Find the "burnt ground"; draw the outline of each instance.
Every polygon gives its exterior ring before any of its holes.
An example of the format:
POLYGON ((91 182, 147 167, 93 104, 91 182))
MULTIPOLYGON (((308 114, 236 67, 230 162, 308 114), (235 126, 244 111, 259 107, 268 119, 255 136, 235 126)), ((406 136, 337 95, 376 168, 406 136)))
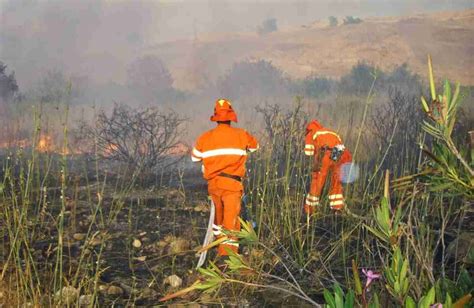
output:
MULTIPOLYGON (((197 168, 187 168, 170 172, 156 172, 150 177, 140 178, 130 190, 123 189, 123 177, 109 171, 108 178, 96 177, 92 168, 86 168, 88 175, 81 176, 84 167, 71 161, 69 168, 69 183, 66 193, 64 216, 63 272, 66 279, 65 285, 72 283, 75 288, 81 286, 79 291, 82 296, 88 296, 97 291, 99 305, 121 307, 133 305, 142 306, 158 305, 161 297, 190 285, 199 277, 194 269, 198 260, 195 254, 196 248, 200 247, 206 230, 209 212, 206 184, 197 168), (173 274, 183 280, 173 287, 170 280, 173 274), (99 280, 94 282, 96 273, 99 280)), ((34 206, 38 214, 31 217, 29 228, 35 232, 31 242, 32 255, 44 288, 51 287, 58 244, 58 219, 61 209, 60 190, 57 184, 47 188, 47 206, 42 205, 34 206)), ((246 292, 232 288, 219 293, 219 298, 193 292, 174 301, 175 303, 228 304, 259 306, 302 306, 302 302, 274 292, 246 292)), ((322 245, 330 241, 331 235, 324 235, 332 228, 322 225, 319 230, 322 245)), ((9 235, 4 232, 3 261, 8 251, 9 235)), ((215 252, 210 250, 209 259, 215 259, 215 252)), ((48 288, 43 293, 51 294, 48 288)), ((464 221, 472 223, 472 218, 464 221)), ((111 166, 106 170, 115 170, 111 166)), ((53 167, 52 174, 57 174, 53 167)))
MULTIPOLYGON (((85 170, 76 162, 68 162, 69 175, 64 206, 63 272, 66 280, 63 285, 72 284, 82 297, 91 295, 96 290, 99 305, 121 307, 133 305, 146 306, 159 304, 159 298, 192 284, 198 277, 195 267, 197 263, 196 248, 200 247, 205 234, 209 216, 206 184, 197 168, 186 169, 186 176, 177 176, 181 171, 162 173, 156 172, 150 177, 138 179, 133 189, 126 191, 122 187, 122 178, 110 171, 106 181, 102 178, 97 179, 92 168, 88 168, 87 176, 76 175, 85 170), (176 274, 182 281, 173 287, 169 277, 176 274), (99 278, 94 286, 94 277, 96 273, 99 278)), ((44 290, 44 306, 51 301, 49 286, 53 285, 53 275, 58 246, 58 228, 61 209, 60 186, 56 184, 47 188, 46 198, 49 202, 33 207, 38 209, 29 226, 35 235, 31 242, 32 255, 44 290)), ((236 299, 235 294, 230 294, 228 299, 222 293, 218 299, 206 295, 200 298, 198 293, 194 292, 175 301, 187 303, 197 301, 209 304, 232 303, 250 304, 257 301, 262 305, 262 298, 236 299)), ((7 260, 9 238, 5 231, 2 260, 7 260)), ((215 259, 215 251, 209 251, 208 259, 215 259)), ((51 172, 58 172, 56 165, 51 172)))
POLYGON ((150 187, 145 189, 139 188, 130 191, 119 201, 113 197, 114 193, 105 191, 101 203, 101 210, 94 220, 93 215, 95 206, 100 200, 94 195, 95 204, 87 202, 87 194, 83 194, 76 202, 69 201, 66 209, 68 213, 67 246, 65 253, 69 255, 67 267, 77 267, 77 263, 82 251, 86 248, 86 255, 97 261, 100 252, 102 253, 99 261, 102 269, 106 269, 101 273, 98 289, 101 303, 127 306, 131 304, 140 305, 158 304, 158 299, 168 293, 193 283, 197 277, 194 269, 197 261, 195 250, 201 243, 206 231, 209 212, 206 191, 199 187, 188 186, 185 193, 174 185, 166 187, 150 187), (182 279, 182 286, 173 288, 166 282, 166 278, 174 274, 182 279), (89 233, 88 240, 80 239, 89 233), (114 215, 115 219, 107 222, 114 215), (97 232, 96 236, 90 239, 97 232))

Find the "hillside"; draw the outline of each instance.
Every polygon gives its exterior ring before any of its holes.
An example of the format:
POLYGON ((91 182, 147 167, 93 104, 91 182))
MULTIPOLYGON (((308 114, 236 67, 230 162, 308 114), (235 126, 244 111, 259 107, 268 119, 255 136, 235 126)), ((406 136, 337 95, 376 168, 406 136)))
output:
POLYGON ((426 54, 430 53, 437 65, 437 75, 455 79, 466 85, 474 85, 474 9, 465 11, 437 13, 430 15, 419 15, 399 17, 367 18, 359 24, 330 27, 326 21, 317 21, 312 24, 294 28, 281 29, 277 32, 261 36, 251 32, 243 33, 198 34, 196 40, 185 40, 159 44, 148 48, 142 52, 156 54, 167 62, 175 78, 175 86, 185 89, 195 89, 203 86, 228 70, 234 62, 246 59, 264 59, 269 60, 292 77, 299 78, 312 74, 322 75, 337 78, 346 73, 359 61, 364 61, 384 69, 390 69, 406 61, 412 70, 424 76, 426 65, 426 54))

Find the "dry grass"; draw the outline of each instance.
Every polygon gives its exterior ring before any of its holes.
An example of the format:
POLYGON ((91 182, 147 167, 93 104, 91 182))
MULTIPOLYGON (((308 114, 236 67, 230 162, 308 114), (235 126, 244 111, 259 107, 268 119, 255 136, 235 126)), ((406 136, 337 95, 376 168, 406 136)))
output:
POLYGON ((226 33, 200 36, 198 42, 184 40, 158 45, 147 49, 146 53, 158 53, 169 66, 175 78, 175 84, 178 88, 191 89, 199 87, 193 75, 204 74, 209 78, 222 75, 235 62, 247 59, 267 59, 294 78, 301 78, 313 73, 325 76, 339 77, 347 73, 359 61, 366 61, 385 70, 389 70, 405 62, 418 74, 425 77, 425 55, 430 52, 439 66, 437 75, 458 80, 465 85, 474 85, 474 64, 472 56, 474 45, 474 9, 458 12, 447 12, 430 15, 419 15, 394 18, 369 18, 360 24, 331 28, 319 23, 298 28, 284 29, 266 36, 260 37, 254 32, 233 34, 226 33))

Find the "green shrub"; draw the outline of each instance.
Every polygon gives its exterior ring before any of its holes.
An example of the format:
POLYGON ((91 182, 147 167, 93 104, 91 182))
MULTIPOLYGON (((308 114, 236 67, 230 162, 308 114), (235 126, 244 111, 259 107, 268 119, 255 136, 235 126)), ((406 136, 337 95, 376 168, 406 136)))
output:
POLYGON ((345 25, 354 24, 358 24, 362 22, 362 19, 361 19, 357 17, 350 16, 346 16, 346 18, 344 18, 343 23, 345 25))
POLYGON ((328 18, 330 27, 336 27, 338 24, 338 20, 335 16, 331 16, 328 18))

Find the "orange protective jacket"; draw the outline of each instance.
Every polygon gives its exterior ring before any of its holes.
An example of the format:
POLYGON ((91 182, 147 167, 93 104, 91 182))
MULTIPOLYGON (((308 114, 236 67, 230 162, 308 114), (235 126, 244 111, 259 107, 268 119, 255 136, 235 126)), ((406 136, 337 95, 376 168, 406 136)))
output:
MULTIPOLYGON (((335 147, 337 145, 343 145, 341 137, 335 132, 329 129, 325 128, 316 121, 312 121, 307 128, 305 140, 305 148, 304 150, 306 155, 312 156, 320 152, 322 148, 326 147, 331 148, 335 147)), ((339 162, 340 164, 345 163, 352 161, 352 156, 349 150, 346 149, 343 154, 339 162)))
POLYGON ((341 210, 345 205, 343 193, 343 187, 341 181, 341 166, 345 163, 352 161, 352 156, 349 150, 345 149, 341 137, 333 131, 325 128, 316 121, 312 121, 308 126, 306 131, 305 146, 305 154, 309 156, 315 156, 310 189, 306 197, 304 209, 307 214, 312 214, 320 204, 320 199, 322 191, 329 173, 332 173, 331 180, 331 184, 328 197, 330 207, 335 210, 341 210), (344 149, 340 158, 336 161, 331 159, 331 150, 336 147, 344 149))
POLYGON ((197 162, 202 161, 203 165, 203 176, 212 185, 218 181, 218 188, 235 191, 242 190, 242 184, 232 179, 220 177, 217 179, 218 175, 222 173, 242 177, 245 175, 245 164, 248 152, 255 152, 258 148, 258 144, 256 139, 243 129, 232 127, 230 125, 221 123, 215 128, 206 132, 199 137, 192 151, 192 161, 197 162))

